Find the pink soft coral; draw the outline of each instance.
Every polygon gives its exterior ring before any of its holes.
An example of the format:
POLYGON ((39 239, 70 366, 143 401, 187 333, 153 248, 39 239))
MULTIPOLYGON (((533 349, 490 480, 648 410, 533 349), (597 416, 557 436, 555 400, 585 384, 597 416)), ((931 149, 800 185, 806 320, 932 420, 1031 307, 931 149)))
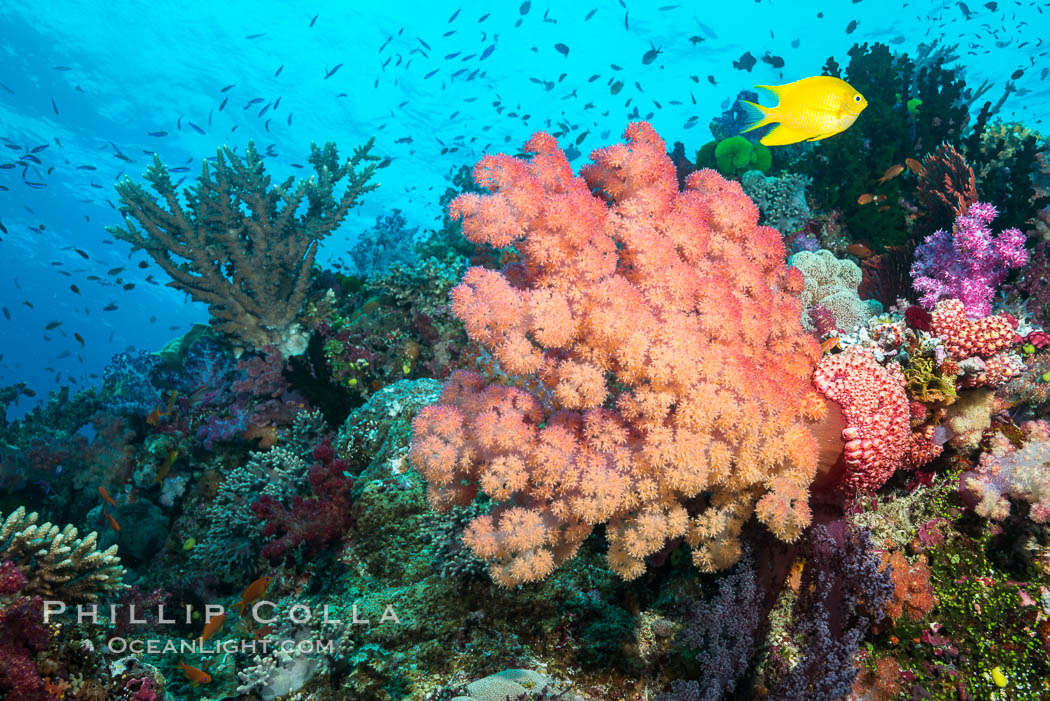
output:
POLYGON ((479 488, 500 503, 492 514, 475 519, 464 540, 478 555, 495 561, 490 571, 502 585, 540 579, 573 553, 597 523, 608 523, 610 566, 625 578, 644 572, 644 558, 681 535, 694 547, 694 561, 705 571, 729 566, 739 557, 739 527, 754 512, 780 539, 793 540, 809 522, 808 488, 817 470, 819 447, 810 425, 826 415, 826 405, 808 382, 820 349, 800 323, 801 273, 784 265, 784 247, 776 229, 757 226, 758 211, 738 186, 708 169, 690 175, 681 193, 663 142, 649 124, 638 122, 626 129, 627 142, 597 150, 577 177, 552 136, 539 132, 525 145, 530 161, 505 155, 485 156, 474 169, 475 180, 494 194, 460 196, 449 208, 470 241, 501 247, 514 245, 523 261, 500 272, 472 267, 452 294, 452 307, 473 341, 490 353, 499 376, 526 389, 489 383, 476 373, 456 372, 436 405, 421 410, 414 423, 411 459, 429 481, 429 496, 437 509, 472 500, 479 488))
POLYGON ((956 218, 952 233, 940 230, 927 237, 923 244, 916 249, 916 256, 911 271, 914 287, 921 295, 921 303, 932 310, 940 299, 953 298, 960 300, 970 318, 984 317, 991 313, 991 303, 997 288, 1005 279, 1010 269, 1024 266, 1028 260, 1024 234, 1015 228, 1004 230, 995 237, 988 226, 998 213, 993 205, 978 202, 970 206, 967 213, 956 218))

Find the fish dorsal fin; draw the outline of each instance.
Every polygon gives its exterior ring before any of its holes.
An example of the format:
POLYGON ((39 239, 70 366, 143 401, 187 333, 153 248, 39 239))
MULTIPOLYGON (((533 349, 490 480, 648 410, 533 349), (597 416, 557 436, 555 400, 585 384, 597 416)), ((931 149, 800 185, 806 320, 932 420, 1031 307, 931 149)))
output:
POLYGON ((781 93, 780 91, 783 86, 756 85, 755 85, 754 87, 766 90, 775 95, 779 97, 781 93))

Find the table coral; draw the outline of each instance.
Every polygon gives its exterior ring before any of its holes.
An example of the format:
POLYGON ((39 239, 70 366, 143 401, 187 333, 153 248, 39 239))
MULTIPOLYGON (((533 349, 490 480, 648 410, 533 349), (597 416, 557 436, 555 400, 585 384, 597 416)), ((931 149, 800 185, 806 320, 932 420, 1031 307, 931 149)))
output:
POLYGON ((311 273, 319 242, 337 228, 362 195, 378 187, 368 182, 375 173, 377 157, 370 154, 371 140, 341 164, 333 143, 313 147, 309 160, 317 176, 297 181, 293 177, 272 186, 262 157, 250 141, 243 159, 227 146, 220 149, 214 162, 203 169, 195 187, 187 189, 184 208, 168 170, 157 155, 144 176, 160 199, 127 177, 116 184, 125 225, 107 228, 112 235, 146 251, 172 279, 168 284, 207 304, 214 319, 213 326, 244 349, 260 349, 272 343, 286 356, 304 352, 308 337, 299 318, 310 287, 311 273), (333 190, 344 181, 346 190, 337 198, 333 190))
POLYGON ((819 447, 808 426, 826 413, 808 378, 820 350, 800 326, 801 273, 783 266, 784 244, 775 229, 757 226, 757 210, 738 186, 708 169, 691 174, 682 193, 663 142, 648 123, 638 122, 626 129, 627 143, 596 150, 576 177, 552 136, 538 132, 525 147, 532 160, 487 155, 475 168, 475 179, 495 194, 461 196, 450 207, 469 239, 499 247, 515 244, 524 261, 499 272, 473 267, 453 293, 453 311, 464 323, 470 338, 492 354, 505 378, 525 378, 527 389, 489 383, 477 373, 454 373, 437 404, 423 409, 415 420, 411 461, 428 478, 431 503, 440 510, 471 501, 479 489, 501 503, 493 514, 476 518, 464 538, 476 553, 493 561, 490 572, 501 585, 541 579, 574 553, 596 524, 608 522, 609 566, 626 579, 643 573, 645 557, 680 535, 693 547, 694 562, 706 572, 726 567, 740 557, 739 528, 753 511, 782 539, 795 540, 809 521, 808 486, 816 472, 819 447))

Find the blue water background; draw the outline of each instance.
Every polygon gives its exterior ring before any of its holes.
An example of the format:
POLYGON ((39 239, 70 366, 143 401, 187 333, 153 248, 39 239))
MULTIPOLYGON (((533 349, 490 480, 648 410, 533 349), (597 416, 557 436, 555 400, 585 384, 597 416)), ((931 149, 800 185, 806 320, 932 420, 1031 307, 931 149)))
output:
MULTIPOLYGON (((0 140, 30 149, 47 143, 35 168, 0 170, 0 220, 9 233, 0 235, 0 301, 13 318, 0 318, 0 384, 25 381, 42 396, 71 377, 90 385, 113 354, 131 346, 154 350, 207 316, 206 307, 169 287, 157 266, 135 267, 147 256, 108 236, 103 227, 119 222, 112 183, 127 174, 139 180, 155 150, 170 167, 190 165, 190 179, 222 143, 242 150, 249 139, 279 154, 267 160, 275 178, 300 173, 289 164, 304 163, 311 142, 336 141, 345 153, 375 134, 376 153, 393 161, 380 175, 381 186, 323 246, 320 260, 344 259, 348 244, 380 214, 400 208, 411 227, 434 228, 442 217, 438 203, 449 169, 495 151, 513 152, 535 131, 571 127, 563 148, 589 129, 575 166, 585 162, 590 149, 616 141, 630 119, 647 118, 669 143, 682 140, 691 153, 709 139, 707 125, 740 90, 758 83, 777 84, 816 74, 830 54, 845 66, 852 43, 884 41, 905 52, 933 39, 959 45, 969 85, 992 82, 987 98, 997 100, 1014 70, 1026 70, 1001 114, 1038 127, 1050 101, 1050 87, 1038 75, 1046 60, 1047 3, 1000 2, 994 12, 979 2, 961 3, 901 2, 649 2, 606 0, 582 3, 521 2, 222 2, 30 1, 0 3, 0 140), (746 51, 784 57, 782 70, 759 61, 750 73, 731 66, 746 51), (127 292, 105 271, 121 266, 127 292), (262 106, 281 97, 280 106, 258 117, 262 106), (642 56, 654 47, 662 53, 644 66, 642 56), (611 95, 610 82, 625 84, 619 95, 611 95), (57 329, 44 331, 50 321, 63 321, 57 329)), ((14 161, 21 153, 0 146, 0 162, 14 161)), ((30 406, 24 398, 9 419, 30 406)))

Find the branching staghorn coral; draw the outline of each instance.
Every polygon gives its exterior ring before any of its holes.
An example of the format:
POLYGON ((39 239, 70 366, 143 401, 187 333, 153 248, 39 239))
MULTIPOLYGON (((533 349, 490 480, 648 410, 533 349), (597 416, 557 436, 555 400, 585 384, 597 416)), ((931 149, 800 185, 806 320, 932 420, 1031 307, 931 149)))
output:
POLYGON ((259 350, 272 343, 286 356, 303 352, 309 337, 300 322, 300 313, 308 292, 318 243, 338 227, 360 196, 378 187, 368 182, 374 174, 378 157, 371 155, 372 139, 341 164, 334 144, 312 145, 309 160, 317 175, 306 180, 290 178, 274 186, 254 145, 250 141, 243 160, 228 147, 220 148, 214 163, 204 162, 196 186, 184 190, 185 208, 168 171, 157 155, 144 177, 161 199, 127 177, 116 185, 126 227, 108 227, 110 233, 147 252, 172 278, 168 284, 209 305, 216 329, 229 336, 240 348, 259 350), (345 178, 346 190, 338 199, 333 190, 345 178))
POLYGON ((93 532, 83 539, 77 538, 78 530, 70 524, 62 529, 48 522, 38 525, 39 515, 35 512, 27 515, 25 507, 18 507, 0 526, 0 561, 12 561, 29 580, 24 590, 26 595, 39 595, 46 599, 75 603, 91 601, 124 588, 123 579, 125 572, 117 555, 117 546, 113 545, 103 552, 96 549, 97 533, 93 532))

